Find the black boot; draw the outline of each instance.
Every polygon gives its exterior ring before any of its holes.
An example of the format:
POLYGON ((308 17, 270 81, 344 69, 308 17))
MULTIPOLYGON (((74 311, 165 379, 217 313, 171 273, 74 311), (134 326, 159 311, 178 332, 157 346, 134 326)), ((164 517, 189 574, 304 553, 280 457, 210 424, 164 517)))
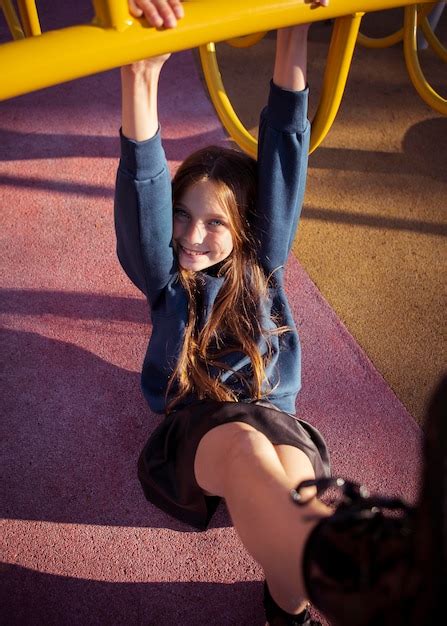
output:
POLYGON ((322 519, 313 530, 306 545, 303 566, 306 585, 311 601, 333 626, 431 626, 438 623, 447 593, 447 412, 447 377, 439 386, 431 401, 427 416, 424 451, 424 469, 419 501, 416 507, 411 507, 398 499, 370 497, 363 487, 341 479, 326 479, 301 483, 291 494, 296 503, 301 505, 300 489, 314 483, 319 495, 329 487, 336 486, 342 491, 342 500, 331 517, 322 519))

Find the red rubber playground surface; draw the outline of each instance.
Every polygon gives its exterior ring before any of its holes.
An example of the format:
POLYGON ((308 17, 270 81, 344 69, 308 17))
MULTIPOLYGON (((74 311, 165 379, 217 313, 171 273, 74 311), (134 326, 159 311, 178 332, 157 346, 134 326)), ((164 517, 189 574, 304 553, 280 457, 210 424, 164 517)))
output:
MULTIPOLYGON (((151 415, 139 392, 139 372, 150 330, 146 302, 124 276, 115 257, 113 218, 113 187, 118 154, 119 100, 118 72, 112 71, 2 103, 1 159, 3 238, 1 307, 4 363, 2 517, 3 557, 2 612, 5 625, 95 625, 156 626, 216 624, 220 626, 263 624, 261 569, 242 548, 223 505, 208 531, 200 533, 176 522, 146 502, 136 477, 136 461, 140 450, 160 418, 151 415)), ((413 499, 417 494, 420 430, 307 276, 293 255, 288 265, 288 292, 302 338, 304 379, 298 412, 322 431, 331 449, 334 473, 362 481, 372 489, 413 499)), ((172 168, 193 149, 227 140, 201 86, 190 51, 173 57, 162 79, 160 109, 166 149, 172 168)))

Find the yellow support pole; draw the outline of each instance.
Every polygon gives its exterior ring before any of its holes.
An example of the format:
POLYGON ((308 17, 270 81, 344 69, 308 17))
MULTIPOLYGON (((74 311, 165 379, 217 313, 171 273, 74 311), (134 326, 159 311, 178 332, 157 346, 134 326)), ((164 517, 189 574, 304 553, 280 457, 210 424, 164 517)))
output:
POLYGON ((363 13, 358 12, 353 15, 344 17, 336 20, 330 44, 320 100, 312 125, 310 148, 310 154, 319 146, 330 129, 338 111, 344 91, 363 13))
POLYGON ((95 11, 95 17, 94 24, 102 28, 112 28, 119 32, 126 30, 133 23, 133 19, 129 12, 128 7, 127 0, 124 2, 121 0, 93 0, 93 4, 95 11))
POLYGON ((10 32, 14 40, 19 40, 25 38, 25 33, 24 33, 18 17, 13 4, 12 5, 12 0, 2 0, 0 5, 3 11, 5 18, 7 24, 10 32))
POLYGON ((41 34, 41 29, 38 15, 35 3, 35 0, 17 0, 20 14, 24 30, 26 37, 37 36, 41 34))
POLYGON ((447 115, 447 100, 439 95, 428 83, 423 73, 419 62, 417 48, 417 5, 406 7, 404 21, 404 54, 408 72, 414 86, 421 97, 429 106, 443 115, 447 115))
POLYGON ((240 120, 235 111, 227 94, 223 84, 220 71, 217 60, 215 45, 212 41, 199 48, 200 57, 203 73, 210 97, 220 121, 231 137, 241 149, 254 158, 257 158, 257 141, 245 127, 240 120))

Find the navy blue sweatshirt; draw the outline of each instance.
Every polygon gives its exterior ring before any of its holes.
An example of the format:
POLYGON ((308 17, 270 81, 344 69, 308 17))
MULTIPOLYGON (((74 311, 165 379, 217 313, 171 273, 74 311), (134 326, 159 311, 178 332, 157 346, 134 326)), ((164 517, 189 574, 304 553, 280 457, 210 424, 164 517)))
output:
MULTIPOLYGON (((172 246, 172 202, 170 176, 159 132, 153 138, 140 142, 121 137, 121 156, 117 177, 115 200, 115 219, 118 258, 128 277, 147 297, 151 309, 152 331, 142 370, 142 390, 151 409, 156 412, 165 412, 165 395, 169 377, 175 366, 182 343, 187 317, 187 296, 177 277, 178 266, 172 246)), ((261 113, 258 156, 258 189, 256 210, 251 225, 259 242, 258 258, 267 276, 271 276, 268 302, 263 305, 261 327, 273 329, 276 324, 289 326, 292 330, 278 337, 273 335, 270 339, 271 356, 266 371, 269 383, 266 389, 266 399, 283 411, 295 414, 295 400, 301 385, 301 359, 299 339, 284 289, 284 266, 295 235, 304 195, 310 127, 307 118, 307 90, 295 92, 282 89, 271 83, 268 105, 261 113)), ((223 358, 230 370, 216 373, 237 395, 240 401, 252 401, 235 372, 250 373, 250 361, 243 353, 235 352, 223 358)), ((206 321, 225 278, 203 272, 203 293, 201 319, 206 321)), ((262 354, 266 353, 267 345, 262 337, 259 344, 262 354)))

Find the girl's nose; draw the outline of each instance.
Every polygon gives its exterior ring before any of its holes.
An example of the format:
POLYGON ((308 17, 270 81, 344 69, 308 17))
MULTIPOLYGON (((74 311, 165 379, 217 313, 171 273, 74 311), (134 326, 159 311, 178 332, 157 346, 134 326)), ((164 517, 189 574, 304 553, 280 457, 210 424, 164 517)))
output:
POLYGON ((205 236, 205 230, 203 226, 200 222, 190 222, 187 232, 187 239, 189 243, 194 244, 201 244, 205 236))

